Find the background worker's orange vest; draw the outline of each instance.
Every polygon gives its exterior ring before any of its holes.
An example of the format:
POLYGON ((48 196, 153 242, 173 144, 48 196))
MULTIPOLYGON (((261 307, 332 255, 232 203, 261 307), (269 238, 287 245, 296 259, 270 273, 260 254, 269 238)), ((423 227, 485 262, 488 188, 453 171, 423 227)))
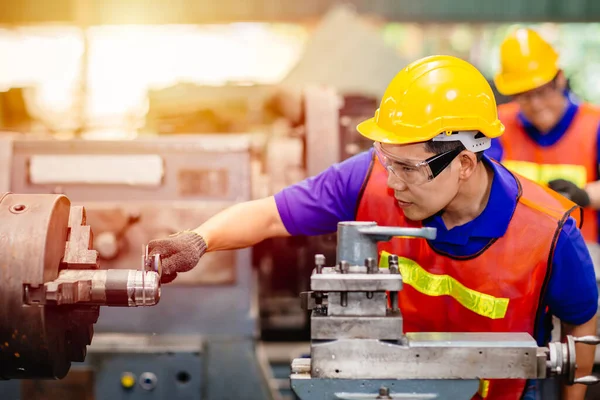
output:
MULTIPOLYGON (((507 231, 503 237, 491 241, 487 247, 471 257, 454 257, 433 249, 425 239, 393 239, 389 242, 379 244, 379 251, 398 255, 400 267, 405 286, 399 295, 400 307, 403 315, 405 332, 526 332, 534 336, 537 317, 541 311, 540 302, 550 275, 548 266, 560 229, 570 214, 577 206, 561 196, 526 179, 519 179, 519 199, 507 231)), ((419 227, 421 223, 407 220, 386 183, 388 173, 379 162, 372 162, 372 168, 365 184, 357 212, 357 221, 376 221, 379 225, 419 227)), ((477 396, 492 400, 518 400, 525 387, 525 380, 485 380, 477 396)))
MULTIPOLYGON (((580 105, 571 124, 562 138, 555 145, 544 147, 540 146, 527 134, 518 118, 519 106, 515 103, 510 103, 499 106, 499 117, 506 128, 506 132, 500 138, 504 153, 502 162, 507 168, 541 184, 546 184, 553 179, 562 178, 570 181, 583 188, 586 183, 595 181, 597 172, 597 133, 600 120, 600 110, 589 104, 584 103, 580 105)), ((582 233, 587 242, 598 242, 598 227, 597 212, 589 207, 584 210, 582 233)))

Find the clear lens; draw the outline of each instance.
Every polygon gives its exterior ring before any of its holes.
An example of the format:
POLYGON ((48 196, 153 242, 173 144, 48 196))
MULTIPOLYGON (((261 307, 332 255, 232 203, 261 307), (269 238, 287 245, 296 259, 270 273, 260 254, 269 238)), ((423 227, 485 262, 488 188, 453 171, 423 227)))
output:
POLYGON ((374 145, 375 151, 378 158, 381 163, 388 171, 407 184, 420 185, 430 180, 432 176, 431 172, 426 162, 410 160, 404 160, 394 157, 382 147, 380 143, 376 142, 374 145))

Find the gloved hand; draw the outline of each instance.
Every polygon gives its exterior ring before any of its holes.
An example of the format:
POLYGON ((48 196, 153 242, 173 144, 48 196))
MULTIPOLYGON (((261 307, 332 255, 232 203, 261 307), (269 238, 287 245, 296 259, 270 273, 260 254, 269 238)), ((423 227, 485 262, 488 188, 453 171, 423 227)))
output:
POLYGON ((563 195, 568 198, 575 203, 582 207, 586 207, 590 205, 590 200, 589 196, 585 190, 579 187, 573 183, 569 181, 562 179, 557 179, 549 182, 548 184, 551 189, 563 195))
POLYGON ((163 239, 152 240, 148 244, 148 254, 151 256, 156 254, 160 254, 162 263, 162 270, 161 283, 167 283, 173 281, 176 277, 178 272, 185 272, 190 270, 196 266, 200 259, 207 249, 206 242, 202 236, 192 231, 182 231, 163 239))

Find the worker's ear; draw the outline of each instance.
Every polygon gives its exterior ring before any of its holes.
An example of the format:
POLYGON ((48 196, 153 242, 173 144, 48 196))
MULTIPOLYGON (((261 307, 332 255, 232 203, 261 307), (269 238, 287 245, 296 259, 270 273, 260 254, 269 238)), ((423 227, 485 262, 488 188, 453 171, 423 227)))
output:
POLYGON ((559 70, 559 71, 555 79, 557 89, 561 91, 562 92, 566 89, 567 81, 565 76, 563 70, 559 70))
POLYGON ((475 171, 478 163, 476 154, 470 151, 465 150, 460 153, 457 157, 460 163, 459 179, 464 180, 468 179, 475 171))

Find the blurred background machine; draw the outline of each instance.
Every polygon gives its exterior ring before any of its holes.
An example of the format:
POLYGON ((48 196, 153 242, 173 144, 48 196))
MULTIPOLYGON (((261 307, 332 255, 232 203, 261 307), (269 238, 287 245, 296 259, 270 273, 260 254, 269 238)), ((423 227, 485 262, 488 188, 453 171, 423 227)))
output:
MULTIPOLYGON (((256 282, 251 264, 251 250, 209 253, 190 274, 184 274, 173 283, 162 288, 161 301, 153 310, 139 308, 135 314, 124 309, 110 308, 101 314, 96 324, 96 333, 84 364, 74 366, 63 381, 23 381, 11 386, 20 389, 20 397, 12 392, 15 399, 68 398, 112 399, 124 395, 148 398, 222 399, 231 398, 265 399, 270 397, 264 366, 257 352, 258 318, 256 282)), ((194 227, 229 205, 251 198, 250 146, 248 138, 240 134, 226 137, 172 137, 147 140, 117 141, 4 140, 1 152, 10 156, 10 190, 27 195, 31 193, 62 193, 75 204, 85 204, 87 222, 94 230, 94 243, 102 268, 118 271, 138 265, 146 243, 150 240, 194 227)))

